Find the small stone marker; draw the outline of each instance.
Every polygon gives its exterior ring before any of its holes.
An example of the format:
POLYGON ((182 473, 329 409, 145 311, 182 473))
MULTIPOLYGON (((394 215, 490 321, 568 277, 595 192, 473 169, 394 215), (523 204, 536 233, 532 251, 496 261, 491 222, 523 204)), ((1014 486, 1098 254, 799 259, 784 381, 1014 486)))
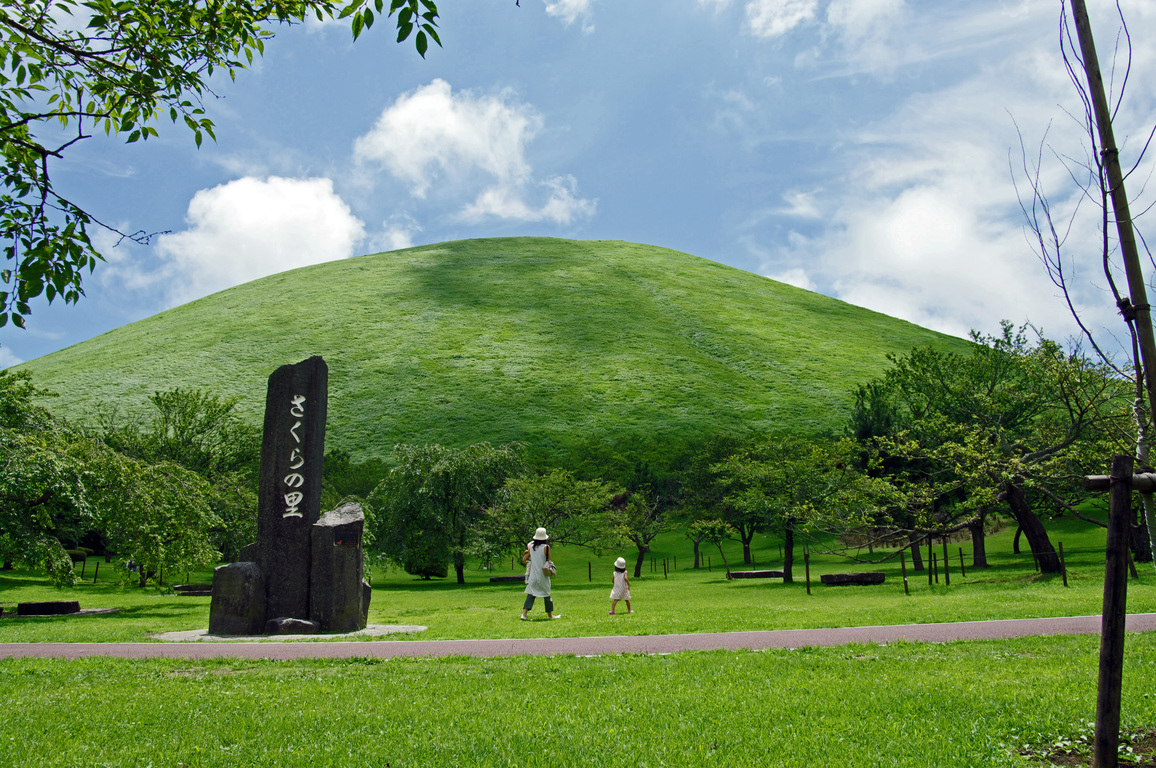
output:
POLYGON ((265 628, 265 634, 278 635, 290 635, 317 634, 321 627, 317 622, 301 619, 281 617, 267 621, 265 628))

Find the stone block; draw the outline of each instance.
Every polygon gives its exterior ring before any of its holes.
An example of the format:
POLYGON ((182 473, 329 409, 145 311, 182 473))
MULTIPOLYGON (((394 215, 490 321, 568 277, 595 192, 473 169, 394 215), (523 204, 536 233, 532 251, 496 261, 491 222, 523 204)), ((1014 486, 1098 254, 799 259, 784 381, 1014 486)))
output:
POLYGON ((364 525, 364 515, 360 504, 351 501, 325 513, 311 528, 310 608, 308 617, 319 624, 325 632, 348 632, 364 629, 368 607, 367 593, 364 587, 362 536, 364 525))
POLYGON ((861 573, 825 574, 820 576, 821 583, 825 585, 876 585, 885 583, 885 572, 863 572, 861 573))
POLYGON ((209 633, 215 635, 259 635, 264 631, 266 611, 266 580, 260 567, 255 562, 236 562, 216 567, 214 572, 209 619, 209 633))
POLYGON ((31 602, 17 603, 17 615, 24 616, 64 615, 80 612, 79 601, 61 601, 31 602))

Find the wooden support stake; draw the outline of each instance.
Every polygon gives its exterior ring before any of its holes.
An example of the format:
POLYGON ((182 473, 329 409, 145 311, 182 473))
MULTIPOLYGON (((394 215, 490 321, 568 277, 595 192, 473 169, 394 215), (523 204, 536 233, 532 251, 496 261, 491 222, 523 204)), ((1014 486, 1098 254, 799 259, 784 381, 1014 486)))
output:
POLYGON ((99 566, 100 564, 98 560, 94 572, 94 577, 93 581, 94 585, 96 583, 97 577, 99 570, 99 566))
POLYGON ((806 589, 809 596, 811 593, 811 585, 809 563, 809 552, 805 552, 804 557, 805 567, 806 589))
POLYGON ((664 557, 663 563, 664 579, 669 577, 668 576, 668 564, 666 559, 664 557))
POLYGON ((1139 575, 1135 566, 1134 560, 1131 555, 1130 546, 1127 549, 1127 558, 1128 566, 1130 574, 1132 579, 1139 579, 1139 575))
POLYGON ((1062 542, 1061 540, 1058 544, 1058 551, 1060 562, 1063 584, 1066 588, 1068 585, 1065 560, 1062 542))
POLYGON ((673 569, 676 570, 677 568, 677 556, 673 556, 673 569))
POLYGON ((1118 758, 1121 695, 1126 612, 1128 535, 1129 518, 1131 511, 1131 479, 1134 461, 1132 456, 1123 455, 1113 457, 1110 489, 1103 605, 1096 719, 1092 768, 1117 768, 1118 758))
POLYGON ((901 557, 901 569, 903 581, 905 592, 905 594, 909 595, 909 588, 905 560, 905 554, 901 549, 900 553, 901 557))
POLYGON ((943 548, 943 569, 945 584, 945 586, 950 586, 949 559, 947 545, 947 538, 945 535, 942 542, 943 548))
POLYGON ((84 579, 87 558, 84 559, 86 560, 82 560, 82 570, 80 576, 80 578, 84 579))
POLYGON ((959 550, 960 567, 961 573, 961 578, 966 578, 964 563, 964 557, 962 547, 960 547, 959 550))
POLYGON ((588 563, 588 581, 592 583, 592 564, 589 560, 588 563))
POLYGON ((927 560, 927 574, 929 587, 934 585, 934 571, 933 562, 934 552, 929 548, 927 560))
POLYGON ((708 571, 709 573, 712 569, 711 562, 711 558, 708 554, 708 571))

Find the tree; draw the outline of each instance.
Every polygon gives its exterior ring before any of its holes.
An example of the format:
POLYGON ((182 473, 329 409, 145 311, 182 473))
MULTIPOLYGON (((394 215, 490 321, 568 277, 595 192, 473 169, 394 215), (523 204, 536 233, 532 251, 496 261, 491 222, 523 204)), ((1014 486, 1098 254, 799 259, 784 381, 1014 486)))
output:
MULTIPOLYGON (((1032 163, 1021 143, 1022 171, 1030 190, 1029 203, 1020 194, 1021 208, 1049 276, 1060 290, 1083 335, 1104 364, 1114 369, 1119 377, 1133 383, 1134 456, 1138 467, 1149 467, 1152 418, 1156 411, 1156 338, 1125 179, 1141 166, 1156 133, 1155 126, 1145 142, 1132 145, 1138 148, 1125 171, 1113 124, 1128 91, 1132 51, 1131 35, 1119 4, 1120 31, 1117 37, 1117 53, 1126 59, 1122 78, 1113 84, 1114 102, 1110 104, 1084 0, 1071 0, 1071 23, 1067 17, 1067 3, 1061 3, 1060 28, 1061 55, 1084 110, 1078 119, 1088 142, 1085 160, 1078 160, 1072 151, 1051 151, 1079 190, 1081 203, 1091 200, 1096 210, 1101 238, 1097 266, 1105 278, 1101 294, 1110 298, 1128 328, 1130 364, 1121 366, 1097 342, 1097 338, 1081 316, 1071 289, 1071 260, 1067 256, 1069 236, 1083 207, 1077 204, 1069 222, 1057 221, 1041 180, 1042 153, 1032 163), (1124 285, 1119 285, 1121 271, 1124 285)), ((1143 494, 1144 521, 1142 526, 1149 538, 1145 551, 1156 548, 1156 522, 1152 494, 1143 494)), ((1079 249, 1077 263, 1085 258, 1085 249, 1079 249)))
MULTIPOLYGON (((91 227, 111 228, 59 190, 49 170, 73 146, 98 132, 125 136, 128 144, 160 135, 156 126, 164 120, 187 127, 199 147, 205 136, 213 138, 213 124, 203 107, 210 77, 220 70, 232 78, 262 53, 275 25, 299 24, 309 15, 322 19, 338 16, 350 19, 354 39, 381 15, 395 17, 399 43, 411 37, 423 58, 431 40, 441 45, 436 30, 438 13, 434 0, 390 0, 387 11, 384 0, 89 0, 12 0, 0 8, 0 156, 0 234, 7 266, 0 271, 0 328, 10 321, 23 328, 31 300, 41 295, 73 304, 83 295, 82 276, 102 258, 91 243, 91 227)), ((120 236, 147 243, 149 235, 137 232, 120 236)))
POLYGON ((552 468, 540 473, 528 473, 509 477, 490 506, 477 521, 475 553, 489 561, 513 552, 520 552, 536 527, 545 527, 553 544, 589 547, 598 553, 621 542, 618 529, 620 522, 614 501, 623 499, 624 495, 618 486, 599 480, 578 480, 567 470, 552 468))
POLYGON ((719 518, 703 518, 692 523, 690 529, 692 537, 701 540, 714 544, 718 550, 727 573, 730 573, 729 566, 722 548, 722 542, 731 538, 735 532, 734 528, 727 522, 719 518))
POLYGON ((3 556, 42 566, 58 586, 76 583, 71 561, 64 552, 61 539, 77 540, 85 531, 97 529, 122 553, 142 564, 141 581, 164 568, 179 568, 211 563, 219 556, 208 535, 220 522, 209 506, 210 490, 197 474, 170 462, 152 463, 123 455, 92 435, 52 416, 47 410, 32 403, 32 397, 46 395, 31 385, 29 374, 0 372, 0 527, 3 556))
POLYGON ((1077 478, 1108 450, 1103 446, 1127 431, 1130 399, 1126 387, 1107 367, 1042 337, 1030 343, 1024 331, 1004 322, 1001 336, 972 335, 976 344, 969 355, 940 352, 929 347, 917 348, 904 357, 891 356, 892 367, 866 392, 873 399, 887 398, 896 415, 891 438, 879 441, 885 454, 905 466, 891 475, 911 497, 923 499, 923 517, 913 522, 922 535, 943 535, 950 521, 941 514, 951 509, 965 516, 961 525, 982 533, 982 513, 999 502, 1006 503, 1044 572, 1059 572, 1059 559, 1031 500, 1031 490, 1051 491, 1075 487, 1077 478))
POLYGON ((256 475, 260 458, 260 433, 256 427, 244 421, 235 411, 239 398, 218 396, 200 389, 177 389, 155 393, 148 398, 153 408, 152 419, 144 423, 135 419, 121 424, 116 413, 100 414, 102 439, 116 451, 149 464, 172 463, 197 474, 205 481, 203 493, 218 522, 212 533, 215 544, 227 559, 235 558, 242 547, 256 539, 256 475))
POLYGON ((465 555, 472 548, 478 521, 508 478, 520 472, 524 465, 524 448, 516 443, 495 447, 485 442, 457 449, 434 445, 398 445, 391 455, 393 467, 366 501, 372 507, 376 528, 375 537, 382 552, 409 573, 427 578, 446 575, 448 563, 453 562, 458 584, 464 584, 465 555))
POLYGON ((624 538, 632 542, 638 551, 633 576, 640 578, 646 553, 650 551, 650 543, 659 534, 671 528, 668 517, 658 500, 650 497, 648 487, 620 498, 621 515, 618 528, 624 538))
POLYGON ((793 558, 796 535, 809 535, 816 532, 841 533, 863 527, 871 518, 871 512, 890 494, 884 484, 857 471, 853 465, 856 447, 849 438, 833 442, 807 439, 796 436, 782 436, 768 439, 716 465, 716 470, 727 489, 726 500, 763 529, 778 530, 783 537, 784 582, 793 581, 793 558))

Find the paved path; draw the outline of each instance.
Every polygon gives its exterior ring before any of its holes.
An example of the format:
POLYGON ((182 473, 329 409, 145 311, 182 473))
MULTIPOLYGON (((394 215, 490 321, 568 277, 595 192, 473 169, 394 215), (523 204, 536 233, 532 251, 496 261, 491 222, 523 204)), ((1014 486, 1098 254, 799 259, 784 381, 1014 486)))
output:
MULTIPOLYGON (((931 642, 1008 638, 1037 635, 1078 634, 1099 634, 1101 621, 1099 616, 1070 617, 889 626, 697 634, 568 638, 455 640, 436 641, 394 640, 341 642, 119 643, 0 643, 0 658, 50 657, 67 659, 95 656, 131 658, 170 658, 201 659, 222 657, 275 659, 375 657, 380 658, 407 657, 555 655, 592 655, 626 653, 667 653, 690 650, 793 648, 809 646, 832 646, 853 643, 889 643, 901 640, 931 642)), ((1128 632, 1156 631, 1156 613, 1128 615, 1128 632)))

